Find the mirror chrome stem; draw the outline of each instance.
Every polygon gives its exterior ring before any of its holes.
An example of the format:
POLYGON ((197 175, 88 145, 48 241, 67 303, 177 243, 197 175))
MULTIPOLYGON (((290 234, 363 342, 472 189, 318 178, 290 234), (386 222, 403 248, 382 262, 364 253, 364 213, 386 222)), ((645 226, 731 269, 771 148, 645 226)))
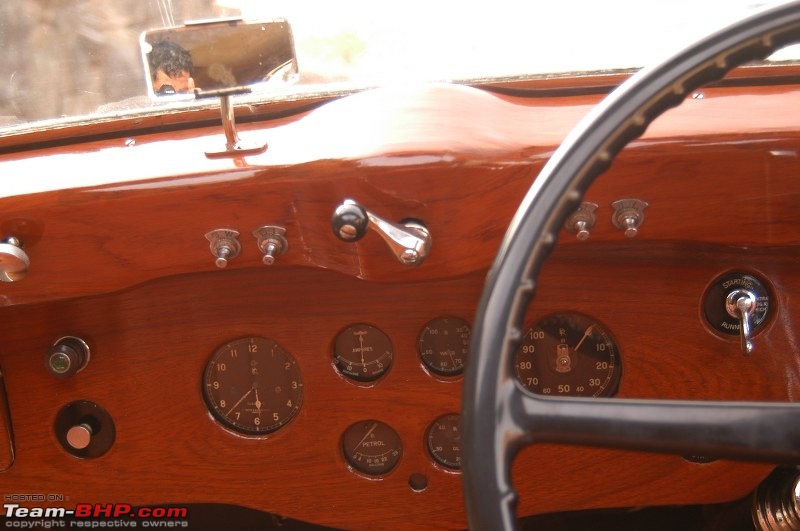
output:
MULTIPOLYGON (((208 159, 231 157, 237 157, 262 154, 267 148, 267 143, 259 144, 248 146, 242 144, 238 136, 236 129, 234 107, 230 99, 232 95, 231 91, 215 91, 212 95, 219 95, 221 104, 220 111, 223 129, 226 139, 226 148, 224 151, 212 152, 206 151, 205 154, 208 159)), ((196 92, 198 98, 209 96, 196 92)), ((242 91, 237 88, 237 93, 242 91)))
POLYGON ((221 97, 221 110, 222 124, 226 140, 226 146, 227 150, 235 150, 239 144, 239 140, 235 125, 235 119, 234 108, 230 101, 230 95, 225 95, 221 97))

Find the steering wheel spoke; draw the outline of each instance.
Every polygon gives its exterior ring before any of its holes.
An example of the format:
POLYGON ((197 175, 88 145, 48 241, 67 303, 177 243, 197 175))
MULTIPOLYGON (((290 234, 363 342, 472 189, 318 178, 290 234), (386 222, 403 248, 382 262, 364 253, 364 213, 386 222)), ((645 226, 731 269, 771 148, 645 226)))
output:
POLYGON ((521 391, 520 411, 516 416, 520 428, 531 434, 530 439, 537 443, 560 443, 674 454, 686 456, 700 455, 711 458, 724 458, 777 463, 796 463, 800 458, 800 428, 797 405, 776 403, 718 402, 565 397, 561 398, 535 397, 521 391))

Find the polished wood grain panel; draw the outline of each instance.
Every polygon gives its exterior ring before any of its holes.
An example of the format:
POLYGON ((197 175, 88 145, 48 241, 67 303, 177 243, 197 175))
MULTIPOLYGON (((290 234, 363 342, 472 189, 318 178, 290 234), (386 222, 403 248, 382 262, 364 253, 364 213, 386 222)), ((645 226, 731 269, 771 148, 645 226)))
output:
MULTIPOLYGON (((339 100, 297 119, 249 127, 245 134, 267 138, 272 148, 264 155, 243 160, 207 161, 202 152, 221 138, 217 130, 207 129, 138 137, 131 148, 116 140, 8 156, 1 160, 3 174, 8 176, 0 202, 0 229, 23 240, 32 262, 29 277, 17 284, 0 286, 3 305, 11 305, 111 292, 164 276, 212 270, 214 265, 203 234, 220 227, 241 231, 244 254, 230 264, 232 269, 262 267, 251 231, 264 224, 285 225, 291 249, 274 266, 311 265, 369 279, 395 280, 450 277, 487 268, 513 211, 553 148, 588 108, 589 97, 507 101, 474 89, 436 85, 402 92, 365 93, 339 100), (412 217, 426 222, 434 241, 430 259, 418 270, 401 266, 373 234, 353 246, 333 238, 329 221, 335 206, 350 196, 391 221, 412 217)), ((742 245, 766 241, 772 244, 797 242, 794 229, 800 219, 796 207, 797 137, 784 109, 797 106, 800 92, 768 86, 759 98, 741 89, 711 89, 703 100, 692 100, 655 123, 646 137, 630 147, 585 198, 601 205, 595 239, 618 240, 621 233, 610 225, 612 200, 636 196, 651 203, 642 236, 659 239, 684 239, 742 245), (752 122, 752 100, 756 100, 759 120, 752 122)))
MULTIPOLYGON (((359 94, 299 116, 244 126, 241 134, 266 138, 271 148, 266 154, 244 160, 207 161, 202 152, 222 139, 217 127, 137 135, 129 148, 120 137, 4 155, 0 160, 5 186, 0 192, 0 231, 21 237, 33 262, 27 279, 0 287, 3 340, 0 353, 16 441, 16 463, 0 476, 0 492, 64 492, 75 503, 116 501, 134 504, 220 502, 244 505, 307 521, 348 528, 448 528, 465 526, 460 476, 438 469, 424 451, 424 430, 437 416, 460 409, 461 380, 441 381, 424 372, 415 349, 418 335, 426 321, 445 313, 472 321, 487 270, 517 205, 556 145, 598 98, 590 95, 527 99, 486 94, 473 88, 434 85, 420 89, 359 94), (297 419, 265 440, 232 435, 212 420, 202 400, 200 379, 205 362, 218 346, 247 334, 271 337, 296 357, 305 380, 305 403, 297 419), (374 233, 355 245, 338 241, 330 230, 330 213, 347 196, 389 219, 416 218, 425 222, 434 238, 430 257, 418 269, 400 265, 374 233), (383 328, 395 344, 396 360, 390 375, 372 387, 353 386, 334 372, 329 351, 336 332, 357 321, 383 328), (398 468, 381 480, 368 480, 349 471, 338 447, 343 429, 366 417, 384 420, 399 432, 406 448, 398 468), (115 417, 118 438, 109 454, 94 460, 77 460, 59 447, 52 424, 62 405, 78 399, 97 401, 115 417), (88 369, 62 382, 45 373, 42 357, 54 340, 68 334, 83 336, 94 349, 88 369), (242 232, 243 253, 224 270, 217 270, 203 234, 221 226, 242 232), (273 267, 263 266, 250 231, 264 224, 285 225, 290 248, 273 267), (407 482, 415 472, 428 476, 428 489, 414 493, 407 482)), ((790 109, 798 107, 800 92, 792 87, 773 86, 757 88, 713 88, 669 113, 625 151, 585 195, 600 206, 591 239, 581 243, 566 231, 545 270, 526 324, 555 311, 581 311, 605 323, 619 343, 624 369, 620 397, 770 400, 797 400, 800 374, 796 340, 798 295, 800 133, 790 109), (703 322, 699 301, 713 277, 733 269, 756 273, 766 279, 775 297, 775 315, 755 340, 756 353, 743 358, 736 337, 719 337, 703 322), (639 237, 627 240, 611 223, 611 201, 634 196, 650 203, 639 237)), ((721 462, 699 465, 681 458, 547 445, 528 448, 515 463, 522 514, 580 508, 714 502, 745 496, 769 471, 770 466, 721 462)))
MULTIPOLYGON (((76 502, 115 500, 143 504, 213 501, 245 505, 308 521, 349 528, 370 528, 377 522, 388 528, 445 528, 465 526, 459 475, 436 468, 424 449, 424 429, 439 415, 460 410, 461 381, 440 381, 423 371, 416 348, 418 334, 428 320, 442 314, 460 316, 471 322, 482 285, 483 272, 437 281, 382 282, 359 280, 334 271, 291 267, 259 270, 209 272, 161 279, 118 294, 3 309, 5 333, 0 362, 6 376, 17 446, 17 463, 0 477, 0 490, 63 492, 76 502), (305 382, 305 401, 299 417, 267 439, 250 439, 231 434, 212 420, 202 400, 200 378, 206 361, 218 346, 247 334, 271 337, 297 358, 305 382), (395 364, 387 378, 365 389, 345 381, 332 367, 331 344, 338 331, 355 322, 368 322, 384 330, 395 344, 395 364), (387 422, 398 431, 406 448, 398 468, 381 480, 369 480, 349 471, 339 449, 341 433, 350 423, 372 417, 387 422), (97 401, 115 417, 118 438, 111 452, 95 460, 74 459, 59 447, 52 429, 55 414, 65 403, 81 399, 97 401), (94 349, 89 367, 70 380, 59 381, 45 373, 42 357, 50 343, 66 333, 84 336, 94 349), (412 492, 407 481, 414 472, 426 475, 430 484, 424 492, 412 492)), ((543 273, 541 290, 527 317, 529 324, 554 311, 583 311, 604 323, 617 339, 624 365, 620 397, 787 400, 795 398, 800 364, 792 352, 797 300, 796 248, 767 248, 748 252, 717 246, 662 243, 623 244, 596 242, 583 246, 565 246, 556 251, 543 273), (711 334, 699 317, 699 300, 709 280, 732 267, 759 271, 772 281, 780 302, 768 329, 757 336, 754 356, 742 357, 736 340, 711 334)), ((589 507, 715 502, 742 497, 768 473, 770 466, 720 462, 698 465, 677 457, 548 446, 527 449, 516 463, 515 481, 522 495, 522 514, 589 507)))

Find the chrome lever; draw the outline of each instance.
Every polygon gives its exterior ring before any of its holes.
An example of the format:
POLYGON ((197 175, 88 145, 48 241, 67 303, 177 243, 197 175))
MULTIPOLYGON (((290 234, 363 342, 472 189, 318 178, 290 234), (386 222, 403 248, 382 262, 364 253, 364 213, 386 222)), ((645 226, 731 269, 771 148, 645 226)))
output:
POLYGON ((753 327, 753 317, 755 313, 757 298, 753 292, 743 289, 735 289, 729 293, 726 298, 725 305, 726 311, 733 317, 738 319, 740 326, 740 332, 741 350, 743 355, 750 355, 754 348, 751 340, 753 327))
POLYGON ((354 242, 360 240, 370 227, 383 238, 398 261, 406 265, 419 265, 428 255, 431 244, 431 237, 426 227, 420 223, 409 221, 402 223, 395 223, 382 219, 353 200, 347 198, 335 209, 331 222, 334 234, 344 242, 354 242))

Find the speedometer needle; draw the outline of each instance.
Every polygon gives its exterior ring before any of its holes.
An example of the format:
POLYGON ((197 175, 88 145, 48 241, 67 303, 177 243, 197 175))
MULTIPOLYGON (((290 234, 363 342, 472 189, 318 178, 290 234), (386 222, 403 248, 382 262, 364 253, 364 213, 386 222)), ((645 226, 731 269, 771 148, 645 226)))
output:
POLYGON ((585 331, 583 336, 576 346, 573 349, 573 351, 577 351, 580 347, 582 344, 592 332, 593 328, 593 325, 590 325, 585 331))

